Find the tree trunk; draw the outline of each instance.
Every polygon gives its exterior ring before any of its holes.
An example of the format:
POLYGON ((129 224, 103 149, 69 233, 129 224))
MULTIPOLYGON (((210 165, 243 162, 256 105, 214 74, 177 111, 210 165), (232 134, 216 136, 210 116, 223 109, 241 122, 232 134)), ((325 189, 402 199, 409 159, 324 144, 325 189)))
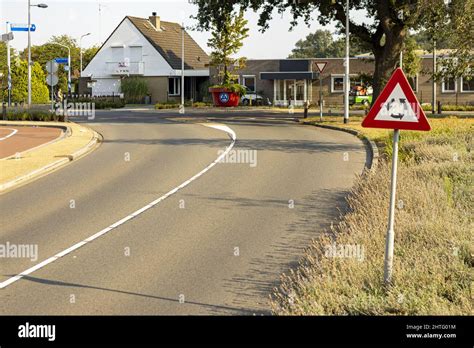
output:
POLYGON ((385 45, 379 47, 374 49, 375 67, 374 73, 373 100, 375 100, 383 89, 394 71, 399 65, 400 54, 405 33, 401 32, 397 36, 396 33, 392 33, 391 37, 386 39, 385 45))

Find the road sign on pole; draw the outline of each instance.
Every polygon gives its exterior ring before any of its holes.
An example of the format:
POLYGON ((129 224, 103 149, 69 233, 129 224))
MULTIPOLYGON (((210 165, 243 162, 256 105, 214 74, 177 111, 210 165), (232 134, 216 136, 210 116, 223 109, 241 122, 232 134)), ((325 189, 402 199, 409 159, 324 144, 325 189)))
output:
POLYGON ((314 64, 319 73, 319 94, 320 114, 320 120, 322 123, 323 117, 323 113, 322 86, 322 74, 327 64, 327 62, 323 61, 325 62, 315 62, 314 64))
POLYGON ((54 99, 54 91, 53 87, 58 84, 58 77, 57 73, 58 69, 58 64, 55 60, 51 60, 46 63, 46 69, 48 73, 46 80, 47 84, 50 86, 51 102, 51 112, 54 112, 54 107, 53 103, 54 99))
POLYGON ((319 72, 319 73, 323 73, 323 71, 325 68, 327 64, 327 62, 315 62, 314 65, 315 65, 319 72))
POLYGON ((64 58, 56 58, 54 59, 56 63, 61 64, 68 64, 68 58, 66 57, 64 58))
MULTIPOLYGON (((11 31, 21 31, 28 32, 28 24, 15 24, 11 23, 10 26, 11 31)), ((36 26, 35 24, 31 24, 30 28, 30 32, 35 32, 36 28, 36 26)))
POLYGON ((393 74, 385 87, 362 122, 362 127, 373 128, 377 128, 394 129, 392 159, 391 186, 389 212, 384 265, 384 283, 387 285, 391 283, 393 270, 394 240, 394 222, 396 191, 399 137, 401 129, 409 130, 428 131, 431 129, 425 114, 418 101, 401 68, 397 68, 393 74))
POLYGON ((406 77, 401 69, 397 68, 393 74, 385 87, 362 122, 362 127, 373 128, 428 131, 431 129, 425 114, 414 93, 406 77))

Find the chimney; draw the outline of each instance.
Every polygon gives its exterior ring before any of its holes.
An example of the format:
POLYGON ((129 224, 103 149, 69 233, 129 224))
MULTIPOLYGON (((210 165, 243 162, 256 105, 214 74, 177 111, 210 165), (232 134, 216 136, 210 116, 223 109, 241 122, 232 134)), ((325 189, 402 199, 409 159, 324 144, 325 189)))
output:
POLYGON ((156 12, 152 12, 152 16, 149 16, 149 20, 152 25, 154 26, 156 30, 160 31, 161 30, 160 21, 160 17, 156 15, 158 14, 156 12))

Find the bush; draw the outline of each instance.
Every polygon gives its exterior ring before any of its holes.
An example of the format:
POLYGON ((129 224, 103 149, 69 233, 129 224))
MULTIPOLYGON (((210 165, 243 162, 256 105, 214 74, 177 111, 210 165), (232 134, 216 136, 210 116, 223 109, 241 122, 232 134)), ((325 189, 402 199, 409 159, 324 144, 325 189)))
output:
POLYGON ((155 109, 169 109, 178 108, 180 104, 178 103, 173 102, 169 102, 167 103, 159 103, 155 104, 155 109))
POLYGON ((25 111, 7 112, 7 120, 16 121, 16 120, 21 121, 45 121, 43 122, 55 121, 55 114, 49 113, 51 112, 41 111, 35 111, 31 110, 33 111, 25 111))
MULTIPOLYGON (((442 111, 474 111, 474 105, 464 105, 446 104, 442 104, 442 111)), ((431 104, 422 104, 422 109, 425 111, 431 111, 432 109, 431 104)))
POLYGON ((125 101, 123 100, 110 101, 108 100, 91 100, 90 102, 96 103, 95 104, 95 109, 104 109, 117 108, 121 108, 125 106, 125 101))
POLYGON ((209 88, 225 88, 232 92, 239 94, 239 96, 241 96, 247 93, 246 87, 242 85, 233 83, 232 84, 228 84, 214 85, 209 88))
POLYGON ((144 102, 144 98, 148 93, 148 86, 144 78, 140 77, 127 77, 121 80, 121 92, 124 93, 124 96, 127 103, 139 104, 144 102))

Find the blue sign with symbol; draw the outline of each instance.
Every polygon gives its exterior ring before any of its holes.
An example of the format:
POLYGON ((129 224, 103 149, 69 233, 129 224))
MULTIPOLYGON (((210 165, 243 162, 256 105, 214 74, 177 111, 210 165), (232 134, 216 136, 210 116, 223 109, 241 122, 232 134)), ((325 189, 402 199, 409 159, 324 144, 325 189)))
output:
MULTIPOLYGON (((26 24, 10 24, 10 29, 12 32, 15 31, 23 31, 27 32, 28 30, 28 25, 26 24)), ((34 32, 36 30, 36 26, 35 24, 31 24, 30 28, 30 32, 34 32)))
POLYGON ((224 104, 228 102, 229 100, 229 94, 225 92, 223 92, 219 94, 219 98, 220 102, 222 102, 224 104))
POLYGON ((55 58, 55 62, 59 64, 67 64, 68 62, 68 58, 55 58))

